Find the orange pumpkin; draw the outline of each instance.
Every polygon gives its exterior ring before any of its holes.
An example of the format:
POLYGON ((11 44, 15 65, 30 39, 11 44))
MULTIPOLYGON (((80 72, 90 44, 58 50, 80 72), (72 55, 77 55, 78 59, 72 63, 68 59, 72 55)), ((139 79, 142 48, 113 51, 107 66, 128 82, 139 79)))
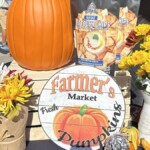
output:
MULTIPOLYGON (((104 132, 102 128, 103 127, 107 128, 109 126, 107 117, 101 110, 91 109, 93 108, 88 108, 87 105, 83 105, 82 107, 78 108, 64 108, 56 114, 55 118, 54 119, 54 123, 53 127, 55 135, 59 139, 61 135, 62 137, 62 133, 58 132, 60 130, 65 132, 69 134, 76 144, 79 140, 82 144, 83 141, 95 139, 96 139, 97 142, 97 137, 104 132)), ((62 142, 69 145, 69 141, 62 140, 62 142)), ((94 146, 93 142, 92 144, 91 142, 91 146, 94 146)))
POLYGON ((143 150, 150 150, 150 144, 146 139, 142 138, 143 139, 140 139, 142 147, 145 149, 143 150))
POLYGON ((58 68, 65 65, 71 61, 73 53, 73 43, 72 28, 70 6, 70 0, 13 0, 8 12, 7 21, 7 35, 9 48, 12 55, 17 62, 22 66, 29 69, 34 70, 48 70, 58 68))

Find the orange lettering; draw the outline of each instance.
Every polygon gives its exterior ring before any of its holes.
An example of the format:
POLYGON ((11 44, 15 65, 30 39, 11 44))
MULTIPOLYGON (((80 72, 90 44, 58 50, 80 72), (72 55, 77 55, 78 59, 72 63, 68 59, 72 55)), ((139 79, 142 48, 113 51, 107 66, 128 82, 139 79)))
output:
POLYGON ((99 80, 100 84, 99 83, 99 88, 98 92, 99 94, 103 94, 102 89, 104 85, 108 84, 108 83, 110 80, 110 78, 107 78, 106 81, 102 80, 99 80))
POLYGON ((111 98, 114 98, 115 96, 115 91, 113 87, 110 87, 109 90, 109 94, 107 95, 111 98))
POLYGON ((97 90, 94 89, 94 86, 98 86, 98 81, 99 81, 97 77, 93 77, 90 81, 90 91, 94 93, 98 92, 97 91, 97 90))
POLYGON ((60 81, 59 91, 62 92, 66 91, 66 78, 62 78, 60 81))
POLYGON ((87 75, 79 75, 75 76, 75 91, 87 91, 88 93, 89 89, 88 91, 89 80, 89 76, 87 75))
POLYGON ((55 94, 56 93, 55 88, 58 87, 58 81, 56 82, 54 81, 59 80, 59 75, 51 82, 52 88, 51 94, 55 94))
POLYGON ((75 80, 74 79, 74 76, 70 76, 66 79, 68 79, 68 91, 72 91, 71 84, 72 86, 71 81, 75 80))

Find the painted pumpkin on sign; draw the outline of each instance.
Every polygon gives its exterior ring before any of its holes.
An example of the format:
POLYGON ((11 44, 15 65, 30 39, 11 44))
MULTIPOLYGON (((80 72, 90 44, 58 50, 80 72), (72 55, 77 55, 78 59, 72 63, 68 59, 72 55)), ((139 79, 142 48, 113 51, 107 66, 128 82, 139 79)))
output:
POLYGON ((73 39, 72 30, 70 0, 13 0, 8 12, 7 23, 7 35, 9 48, 12 55, 17 62, 23 67, 33 70, 46 70, 55 69, 65 65, 71 61, 73 53, 73 39))
MULTIPOLYGON (((75 143, 81 143, 88 140, 91 141, 92 139, 96 139, 100 134, 104 133, 103 127, 107 129, 107 128, 109 125, 107 116, 100 110, 89 108, 88 109, 87 105, 83 105, 82 107, 74 108, 64 108, 56 114, 55 118, 54 119, 54 123, 53 127, 54 131, 55 134, 58 139, 62 136, 62 133, 58 131, 61 131, 66 132, 72 139, 74 142, 75 143)), ((63 138, 62 143, 70 145, 69 144, 71 143, 67 140, 64 139, 63 138)), ((91 143, 90 147, 91 146, 95 146, 99 144, 97 144, 91 143)), ((84 146, 89 146, 87 145, 86 145, 84 146)), ((88 144, 87 142, 86 144, 88 144)))

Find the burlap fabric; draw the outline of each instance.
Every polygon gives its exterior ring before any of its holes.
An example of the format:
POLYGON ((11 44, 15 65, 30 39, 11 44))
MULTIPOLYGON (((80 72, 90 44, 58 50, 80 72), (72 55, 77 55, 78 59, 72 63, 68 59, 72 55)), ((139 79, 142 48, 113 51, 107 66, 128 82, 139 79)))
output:
POLYGON ((28 117, 28 108, 24 106, 22 106, 22 110, 19 115, 19 116, 14 119, 13 121, 9 120, 6 118, 2 116, 0 116, 0 150, 25 150, 26 146, 25 130, 28 117))

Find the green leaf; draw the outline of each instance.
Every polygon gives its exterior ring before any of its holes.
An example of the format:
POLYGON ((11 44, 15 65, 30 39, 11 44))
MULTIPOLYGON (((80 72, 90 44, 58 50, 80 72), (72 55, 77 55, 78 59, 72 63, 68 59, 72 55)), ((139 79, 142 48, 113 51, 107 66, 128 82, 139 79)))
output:
POLYGON ((138 89, 143 90, 145 90, 147 87, 146 83, 145 85, 142 85, 141 80, 136 80, 136 83, 135 83, 138 89))
POLYGON ((94 34, 93 39, 94 39, 98 41, 99 40, 99 36, 96 34, 94 34))

